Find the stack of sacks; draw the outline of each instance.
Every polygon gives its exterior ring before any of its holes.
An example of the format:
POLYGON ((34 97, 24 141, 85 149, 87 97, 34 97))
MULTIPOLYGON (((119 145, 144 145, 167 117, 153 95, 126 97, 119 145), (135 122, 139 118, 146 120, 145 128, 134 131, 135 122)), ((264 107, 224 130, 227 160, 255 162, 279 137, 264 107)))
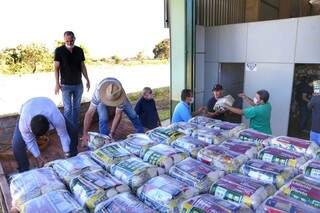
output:
POLYGON ((184 135, 191 136, 194 131, 198 128, 198 125, 192 123, 184 122, 179 122, 171 124, 168 128, 170 128, 176 131, 183 133, 184 135))
POLYGON ((237 204, 218 198, 210 194, 203 194, 191 198, 183 202, 180 212, 187 213, 237 213, 253 213, 253 211, 245 205, 237 204))
POLYGON ((199 127, 204 127, 210 124, 218 122, 222 122, 219 120, 217 120, 203 116, 196 116, 192 118, 191 118, 188 122, 192 124, 197 125, 199 127))
POLYGON ((300 201, 289 197, 280 192, 273 196, 269 198, 261 205, 257 211, 259 213, 266 213, 264 212, 273 213, 283 213, 287 212, 292 213, 319 213, 319 209, 315 208, 300 201))
POLYGON ((111 166, 123 160, 125 160, 131 157, 134 154, 132 154, 124 148, 118 143, 112 143, 104 146, 97 150, 92 153, 92 158, 107 170, 109 171, 111 166))
POLYGON ((88 132, 89 138, 88 145, 89 149, 93 151, 97 149, 102 147, 102 146, 106 144, 111 143, 112 139, 109 136, 102 134, 94 132, 88 132))
POLYGON ((40 196, 49 192, 58 190, 65 189, 65 185, 60 181, 58 176, 54 172, 51 168, 38 168, 40 169, 35 169, 18 174, 13 176, 10 185, 10 189, 12 200, 12 206, 16 209, 21 210, 22 205, 28 201, 40 196))
POLYGON ((258 155, 258 159, 268 162, 275 163, 280 165, 289 166, 296 169, 300 168, 307 160, 303 154, 297 153, 290 151, 285 150, 278 148, 270 147, 266 147, 260 151, 258 155))
POLYGON ((205 127, 201 127, 203 128, 198 129, 194 132, 193 133, 193 137, 195 137, 210 144, 219 144, 226 139, 225 135, 223 134, 223 130, 219 130, 205 127))
POLYGON ((114 196, 119 193, 130 191, 129 187, 125 185, 120 181, 109 174, 103 170, 97 170, 95 171, 85 172, 77 177, 70 181, 69 187, 74 196, 78 202, 82 207, 86 207, 91 212, 93 212, 96 206, 101 202, 105 200, 114 196))
POLYGON ((306 163, 306 164, 302 166, 301 170, 302 170, 304 175, 318 181, 320 181, 320 161, 318 160, 311 160, 306 163))
POLYGON ((241 166, 240 171, 242 174, 248 176, 253 179, 264 182, 264 183, 273 184, 278 188, 282 186, 295 176, 293 168, 283 166, 276 164, 263 161, 261 160, 253 159, 248 161, 243 165, 241 166))
POLYGON ((222 146, 215 145, 211 145, 201 150, 198 153, 197 159, 205 163, 215 167, 224 171, 227 173, 230 173, 238 171, 239 167, 248 160, 248 157, 242 154, 237 153, 232 151, 230 151, 222 146))
POLYGON ((170 212, 177 212, 183 201, 194 196, 198 194, 198 190, 183 183, 169 176, 165 175, 161 175, 151 179, 138 189, 137 192, 139 199, 155 210, 165 213, 170 212))
POLYGON ((188 152, 193 158, 196 158, 197 154, 198 154, 199 150, 209 145, 210 144, 206 142, 195 138, 190 136, 185 136, 180 138, 179 138, 172 142, 171 146, 175 148, 184 152, 188 152))
POLYGON ((86 211, 74 200, 69 192, 65 190, 60 190, 56 191, 53 191, 36 198, 31 200, 24 204, 22 210, 19 212, 24 213, 64 213, 68 212, 77 213, 85 213, 86 211))
POLYGON ((187 158, 174 166, 169 170, 169 175, 174 178, 183 182, 190 186, 194 187, 199 190, 200 193, 204 193, 208 192, 209 189, 213 182, 217 181, 220 178, 224 175, 224 172, 220 170, 217 170, 197 160, 191 158, 187 158))
POLYGON ((157 166, 164 168, 166 172, 170 169, 170 167, 179 162, 187 158, 189 155, 188 153, 180 151, 171 147, 171 146, 164 144, 159 144, 157 145, 152 147, 147 150, 144 155, 143 158, 144 161, 157 166))
POLYGON ((132 158, 122 161, 112 166, 110 170, 111 174, 118 178, 128 185, 134 192, 139 187, 145 183, 145 182, 154 177, 164 173, 165 171, 164 169, 150 164, 143 161, 139 158, 133 157, 132 158))
POLYGON ((236 123, 232 123, 223 121, 220 122, 210 123, 206 125, 208 128, 212 128, 216 129, 223 130, 226 137, 231 137, 235 136, 238 132, 245 129, 246 128, 245 124, 241 123, 240 124, 236 123))
POLYGON ((226 110, 225 106, 232 106, 235 100, 234 99, 231 95, 228 95, 224 97, 218 99, 213 108, 214 111, 217 111, 222 112, 226 110))
POLYGON ((135 133, 137 134, 132 134, 127 137, 128 138, 120 142, 121 145, 130 152, 138 157, 143 156, 145 152, 148 148, 157 144, 157 143, 150 139, 147 135, 139 133, 135 133))
POLYGON ((94 162, 87 154, 83 154, 81 153, 77 155, 77 156, 66 159, 61 160, 57 160, 47 163, 46 166, 52 167, 54 170, 59 176, 61 178, 65 181, 66 184, 69 184, 70 180, 75 177, 86 171, 92 171, 102 169, 99 165, 94 162))
POLYGON ((272 139, 272 136, 267 134, 262 133, 252 129, 246 129, 237 133, 236 136, 240 139, 244 141, 247 141, 256 143, 258 147, 260 147, 265 146, 269 144, 271 139, 272 139))
POLYGON ((158 143, 169 144, 173 141, 180 137, 184 136, 184 134, 178 131, 174 130, 170 128, 160 127, 158 127, 154 129, 147 132, 146 134, 154 141, 158 143))
POLYGON ((274 137, 270 142, 269 145, 273 147, 277 147, 303 154, 306 156, 311 157, 316 157, 317 153, 320 151, 319 146, 315 143, 311 141, 302 139, 285 136, 274 137))
POLYGON ((249 177, 234 173, 223 177, 213 184, 210 189, 210 193, 219 198, 223 199, 228 200, 235 203, 244 204, 253 209, 255 209, 268 197, 275 193, 275 187, 272 185, 263 183, 259 181, 254 180, 249 177))
POLYGON ((236 152, 247 156, 251 159, 256 157, 258 153, 258 149, 257 146, 253 143, 248 142, 244 143, 244 142, 238 139, 229 139, 225 141, 219 145, 230 151, 236 152))
POLYGON ((154 210, 149 207, 142 202, 135 196, 133 194, 126 192, 128 193, 122 193, 115 196, 99 204, 96 208, 95 213, 155 213, 158 212, 154 210))
POLYGON ((295 178, 291 180, 288 184, 284 185, 281 189, 282 192, 289 197, 290 197, 303 202, 308 205, 318 208, 319 213, 320 211, 320 182, 307 177, 303 175, 300 175, 295 178))

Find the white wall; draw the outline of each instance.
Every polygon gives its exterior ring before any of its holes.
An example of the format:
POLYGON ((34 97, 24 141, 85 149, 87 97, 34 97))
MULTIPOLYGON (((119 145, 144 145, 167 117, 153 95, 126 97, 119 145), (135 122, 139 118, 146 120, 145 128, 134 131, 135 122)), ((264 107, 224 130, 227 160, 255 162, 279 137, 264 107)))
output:
POLYGON ((199 73, 204 76, 198 79, 198 86, 202 81, 205 85, 201 86, 195 87, 200 89, 199 93, 203 94, 197 104, 200 105, 202 99, 204 104, 210 97, 212 86, 219 81, 219 75, 220 63, 257 63, 257 72, 245 71, 245 79, 244 92, 251 96, 258 90, 263 88, 268 90, 271 96, 270 101, 273 107, 271 124, 274 135, 286 135, 287 133, 294 69, 294 63, 320 63, 320 16, 277 20, 211 27, 206 27, 203 34, 203 29, 197 28, 197 40, 202 46, 204 41, 204 54, 204 58, 198 56, 196 68, 200 67, 201 71, 196 70, 196 76, 199 73), (204 62, 204 67, 199 64, 204 62))

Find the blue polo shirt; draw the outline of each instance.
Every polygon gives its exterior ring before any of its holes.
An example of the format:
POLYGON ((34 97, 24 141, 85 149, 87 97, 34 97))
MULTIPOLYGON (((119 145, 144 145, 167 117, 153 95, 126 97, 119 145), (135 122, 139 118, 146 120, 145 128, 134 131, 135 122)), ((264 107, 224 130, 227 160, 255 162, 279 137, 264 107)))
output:
POLYGON ((172 118, 172 123, 181 122, 186 122, 192 118, 190 106, 185 102, 181 101, 181 102, 177 104, 173 113, 172 118))

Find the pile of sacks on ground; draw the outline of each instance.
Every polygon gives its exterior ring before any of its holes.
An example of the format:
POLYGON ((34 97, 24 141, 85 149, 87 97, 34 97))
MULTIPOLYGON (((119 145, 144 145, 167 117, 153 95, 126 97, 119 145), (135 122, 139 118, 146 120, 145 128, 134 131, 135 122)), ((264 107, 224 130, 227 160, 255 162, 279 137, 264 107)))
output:
POLYGON ((285 136, 275 137, 246 128, 243 124, 228 123, 199 116, 193 118, 187 123, 179 123, 166 127, 160 127, 143 134, 133 134, 123 141, 113 142, 106 136, 91 132, 89 146, 92 151, 81 153, 75 157, 51 162, 44 167, 16 175, 11 180, 10 187, 13 200, 13 206, 21 212, 33 213, 38 212, 94 212, 98 213, 107 212, 121 213, 164 212, 220 212, 320 212, 320 160, 320 150, 317 145, 309 141, 285 136))

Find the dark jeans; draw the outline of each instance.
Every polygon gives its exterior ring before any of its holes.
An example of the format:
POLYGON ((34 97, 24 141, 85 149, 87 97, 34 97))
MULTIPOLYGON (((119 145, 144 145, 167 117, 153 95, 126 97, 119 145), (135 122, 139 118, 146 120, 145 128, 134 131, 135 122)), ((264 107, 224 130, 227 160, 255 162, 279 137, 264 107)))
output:
POLYGON ((308 105, 302 104, 300 105, 299 106, 299 111, 300 115, 299 120, 299 126, 300 130, 306 130, 307 128, 308 118, 309 120, 310 115, 310 111, 307 106, 308 105))
POLYGON ((83 94, 83 87, 82 83, 77 85, 63 85, 61 86, 62 96, 64 108, 64 115, 69 121, 73 123, 76 128, 78 128, 80 110, 82 94, 83 94))
MULTIPOLYGON (((12 143, 13 149, 13 153, 18 165, 18 170, 19 172, 23 172, 29 170, 29 162, 27 152, 27 148, 25 142, 22 137, 21 133, 18 127, 19 125, 19 118, 18 120, 15 129, 13 137, 13 145, 12 143)), ((77 155, 78 137, 78 132, 76 128, 74 126, 69 120, 65 118, 67 131, 69 135, 71 141, 70 142, 70 156, 74 156, 77 155)))

